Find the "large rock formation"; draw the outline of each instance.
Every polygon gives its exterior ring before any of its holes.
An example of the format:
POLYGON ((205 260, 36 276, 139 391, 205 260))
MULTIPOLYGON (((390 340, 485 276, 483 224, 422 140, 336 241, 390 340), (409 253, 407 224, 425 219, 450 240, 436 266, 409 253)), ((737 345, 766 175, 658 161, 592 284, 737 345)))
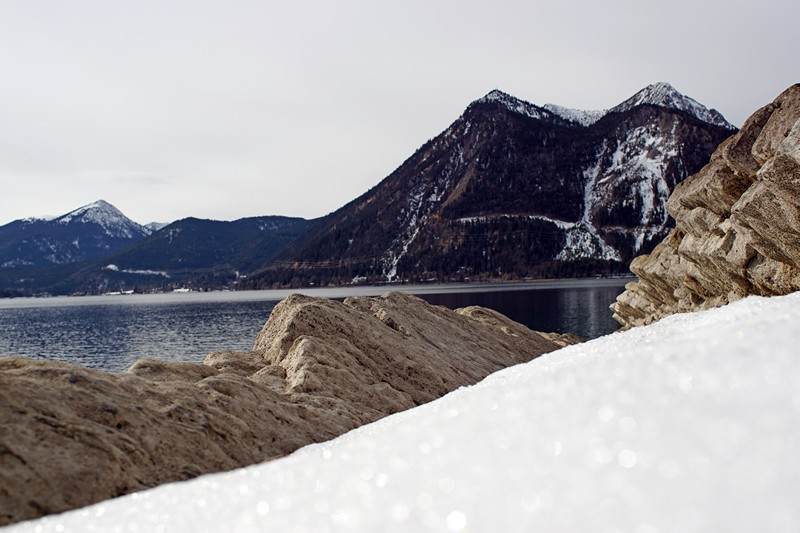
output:
POLYGON ((64 363, 13 358, 0 360, 0 525, 70 509, 163 483, 250 464, 286 454, 306 444, 329 439, 377 418, 427 402, 459 387, 476 382, 498 369, 526 361, 558 347, 555 343, 493 311, 475 306, 454 312, 406 294, 389 293, 379 298, 350 298, 342 302, 293 295, 276 306, 250 352, 220 352, 209 355, 202 364, 141 360, 123 374, 103 373, 64 363))
POLYGON ((673 313, 718 306, 751 294, 768 295, 786 294, 800 289, 800 83, 785 91, 772 103, 760 109, 747 120, 741 131, 721 144, 707 166, 678 186, 668 201, 668 210, 676 221, 676 227, 650 254, 636 258, 630 267, 640 281, 631 283, 612 306, 615 319, 627 327, 646 324, 673 313))

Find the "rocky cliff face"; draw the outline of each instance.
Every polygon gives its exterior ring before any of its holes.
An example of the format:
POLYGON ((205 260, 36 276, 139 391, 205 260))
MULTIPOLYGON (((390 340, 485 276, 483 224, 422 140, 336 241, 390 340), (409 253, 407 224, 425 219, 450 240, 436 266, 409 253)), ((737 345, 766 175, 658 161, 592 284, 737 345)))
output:
POLYGON ((341 302, 295 295, 277 305, 250 352, 220 352, 209 355, 202 364, 141 360, 123 374, 103 373, 63 363, 11 358, 0 360, 0 525, 58 512, 161 484, 215 471, 231 469, 286 454, 309 443, 330 439, 358 426, 437 398, 459 387, 475 383, 492 372, 554 350, 558 345, 493 311, 475 307, 454 312, 402 293, 389 293, 379 298, 351 298, 341 302))
POLYGON ((751 294, 764 295, 786 294, 800 289, 800 83, 786 90, 772 103, 760 109, 747 120, 740 132, 719 146, 708 165, 678 186, 666 204, 677 225, 651 254, 636 258, 630 267, 640 280, 630 284, 612 307, 616 319, 626 327, 646 324, 673 313, 718 306, 751 294))

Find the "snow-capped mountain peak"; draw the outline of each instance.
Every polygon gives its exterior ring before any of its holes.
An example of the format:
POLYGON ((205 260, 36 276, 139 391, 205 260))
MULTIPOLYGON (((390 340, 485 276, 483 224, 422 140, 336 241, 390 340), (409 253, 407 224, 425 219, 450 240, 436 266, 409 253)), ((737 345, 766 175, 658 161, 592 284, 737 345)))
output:
POLYGON ((670 84, 666 82, 658 82, 647 86, 628 99, 614 108, 617 109, 626 110, 639 105, 643 105, 647 104, 684 110, 692 107, 692 104, 703 107, 694 100, 684 95, 678 91, 670 84))
POLYGON ((521 100, 503 91, 496 89, 494 89, 487 94, 483 97, 477 100, 479 102, 498 102, 513 106, 518 104, 522 102, 521 100))
POLYGON ((625 112, 642 105, 651 105, 683 111, 707 123, 734 131, 736 127, 731 124, 716 110, 707 108, 695 100, 679 92, 670 84, 666 82, 659 82, 647 86, 623 102, 609 109, 601 110, 582 110, 569 108, 555 104, 546 104, 541 107, 517 98, 499 90, 494 90, 474 103, 499 103, 511 111, 533 118, 539 119, 559 117, 570 123, 586 127, 591 126, 610 112, 625 112))
POLYGON ((46 267, 82 261, 102 256, 126 246, 136 243, 152 233, 150 229, 140 225, 128 218, 114 206, 101 199, 57 217, 46 219, 29 219, 17 220, 0 227, 0 268, 37 267, 46 267))
POLYGON ((624 112, 641 105, 653 105, 686 112, 705 122, 732 130, 737 129, 731 124, 716 110, 707 108, 695 100, 681 93, 668 83, 664 82, 659 82, 647 86, 625 101, 609 110, 611 112, 624 112))
POLYGON ((497 103, 505 107, 511 111, 517 113, 536 119, 540 119, 553 115, 545 109, 517 98, 502 91, 495 89, 473 103, 497 103))
POLYGON ((105 218, 120 218, 125 216, 115 207, 102 199, 78 208, 70 212, 55 219, 55 221, 64 224, 70 223, 73 220, 78 219, 82 221, 99 221, 105 218))
POLYGON ((145 227, 138 224, 127 217, 117 208, 104 200, 99 200, 83 206, 57 218, 53 222, 64 225, 78 223, 100 225, 110 237, 129 238, 139 235, 149 235, 152 231, 145 227))

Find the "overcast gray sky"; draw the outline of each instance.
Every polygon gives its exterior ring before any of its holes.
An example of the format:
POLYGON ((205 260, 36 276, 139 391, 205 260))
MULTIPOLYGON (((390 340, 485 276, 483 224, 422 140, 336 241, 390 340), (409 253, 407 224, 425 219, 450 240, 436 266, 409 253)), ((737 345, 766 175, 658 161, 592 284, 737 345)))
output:
POLYGON ((196 0, 0 0, 0 225, 21 217, 59 215, 102 197, 139 222, 170 221, 189 216, 227 220, 269 214, 315 217, 331 212, 378 183, 426 141, 444 130, 470 102, 497 88, 539 105, 553 103, 581 109, 611 108, 651 82, 668 81, 680 91, 721 112, 736 125, 800 78, 799 38, 800 4, 797 0, 702 1, 594 0, 565 1, 465 0, 212 1, 196 0))

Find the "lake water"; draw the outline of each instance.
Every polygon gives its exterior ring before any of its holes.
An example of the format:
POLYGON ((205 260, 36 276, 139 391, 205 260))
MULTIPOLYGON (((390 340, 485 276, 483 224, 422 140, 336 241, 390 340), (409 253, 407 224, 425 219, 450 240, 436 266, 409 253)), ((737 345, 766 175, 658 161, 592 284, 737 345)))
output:
POLYGON ((416 294, 434 304, 453 308, 476 305, 492 308, 533 329, 563 333, 569 332, 588 339, 610 333, 618 327, 608 308, 630 279, 604 280, 559 280, 481 285, 432 285, 380 287, 356 287, 294 291, 256 291, 77 297, 0 299, 0 356, 19 355, 40 359, 56 359, 103 370, 123 371, 138 359, 147 358, 182 361, 201 361, 209 353, 220 350, 249 350, 275 304, 292 292, 339 299, 352 295, 376 296, 390 290, 400 290, 416 294))

